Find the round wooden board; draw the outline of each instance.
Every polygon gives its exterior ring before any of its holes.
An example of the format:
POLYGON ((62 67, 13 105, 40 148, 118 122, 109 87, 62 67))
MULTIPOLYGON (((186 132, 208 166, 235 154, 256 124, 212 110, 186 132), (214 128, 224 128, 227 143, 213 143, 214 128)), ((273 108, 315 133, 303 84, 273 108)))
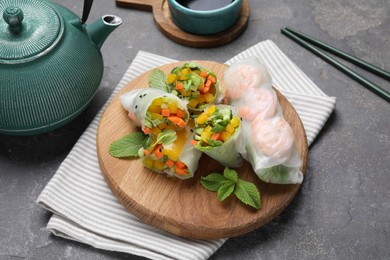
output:
MULTIPOLYGON (((237 169, 240 178, 254 183, 260 191, 262 199, 262 205, 260 210, 255 210, 243 204, 232 195, 221 203, 217 198, 216 193, 205 190, 200 183, 200 177, 215 172, 222 173, 224 168, 212 159, 205 155, 201 157, 198 168, 193 179, 183 180, 152 172, 142 166, 141 159, 118 159, 109 155, 109 147, 112 142, 131 132, 140 130, 133 127, 127 116, 127 112, 122 108, 119 97, 121 94, 136 88, 147 87, 150 70, 127 84, 120 92, 115 95, 103 113, 97 131, 97 153, 100 166, 105 178, 113 193, 122 205, 142 221, 157 228, 186 238, 209 239, 216 239, 237 236, 251 231, 269 222, 285 209, 295 196, 299 189, 300 185, 282 185, 268 184, 260 181, 253 171, 249 163, 245 162, 243 166, 237 169)), ((303 162, 302 170, 303 174, 306 168, 308 148, 304 128, 296 112, 289 102, 277 91, 279 101, 283 109, 284 116, 294 130, 297 146, 303 162)), ((228 66, 219 63, 208 61, 193 61, 215 72, 219 80, 219 84, 223 85, 223 73, 228 66)), ((165 73, 169 73, 171 69, 185 62, 177 62, 160 67, 165 73)))
POLYGON ((248 23, 250 12, 248 0, 243 0, 240 16, 239 20, 230 28, 223 32, 211 35, 198 35, 189 33, 178 28, 172 19, 169 9, 167 0, 116 0, 116 5, 118 6, 152 11, 155 22, 160 31, 166 35, 167 37, 180 44, 192 47, 201 48, 214 47, 226 44, 237 38, 245 29, 248 23))

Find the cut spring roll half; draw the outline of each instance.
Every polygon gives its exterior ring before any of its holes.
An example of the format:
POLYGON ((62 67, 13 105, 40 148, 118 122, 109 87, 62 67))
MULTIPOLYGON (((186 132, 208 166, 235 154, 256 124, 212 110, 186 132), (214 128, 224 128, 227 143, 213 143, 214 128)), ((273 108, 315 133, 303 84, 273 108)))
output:
POLYGON ((232 167, 238 167, 242 164, 243 160, 240 154, 243 143, 241 139, 241 121, 238 115, 232 106, 224 105, 213 105, 208 108, 195 119, 195 130, 193 143, 195 147, 220 163, 225 166, 232 167))
POLYGON ((198 165, 199 160, 201 156, 201 152, 195 148, 191 143, 192 137, 192 133, 189 127, 187 127, 175 133, 173 130, 165 130, 158 135, 156 140, 151 141, 149 146, 141 151, 142 162, 145 167, 155 172, 162 173, 166 173, 167 175, 176 177, 180 179, 187 179, 193 177, 198 165), (175 138, 171 137, 175 134, 175 138))
POLYGON ((201 111, 207 106, 213 103, 217 97, 218 93, 218 86, 216 74, 194 63, 186 63, 181 66, 173 69, 170 74, 168 74, 166 78, 166 82, 169 86, 172 94, 173 94, 188 101, 187 105, 188 109, 196 111, 201 111))
POLYGON ((294 141, 294 134, 292 129, 288 123, 283 117, 276 116, 269 119, 257 118, 251 123, 249 131, 252 133, 248 133, 251 137, 251 141, 246 142, 246 148, 248 152, 248 159, 258 177, 265 182, 281 184, 301 183, 304 178, 300 169, 302 165, 297 148, 294 141))
POLYGON ((123 106, 128 112, 129 117, 137 126, 141 127, 144 133, 156 136, 162 131, 166 129, 171 129, 177 131, 185 128, 189 120, 190 116, 185 104, 176 96, 157 89, 147 88, 149 89, 137 89, 123 94, 120 98, 123 106))
POLYGON ((225 71, 224 76, 224 93, 226 97, 230 100, 238 99, 242 97, 247 95, 248 90, 254 88, 266 88, 270 89, 272 86, 272 80, 270 75, 266 67, 254 56, 248 58, 240 60, 234 63, 225 71))

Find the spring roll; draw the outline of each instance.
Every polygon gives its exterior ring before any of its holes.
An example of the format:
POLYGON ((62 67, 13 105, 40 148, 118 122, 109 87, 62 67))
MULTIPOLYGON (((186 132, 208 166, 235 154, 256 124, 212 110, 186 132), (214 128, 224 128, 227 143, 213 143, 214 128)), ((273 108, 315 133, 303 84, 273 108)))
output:
POLYGON ((247 136, 251 136, 250 141, 246 141, 247 158, 259 178, 264 182, 282 184, 290 184, 301 183, 303 179, 303 175, 300 169, 302 165, 297 148, 294 141, 294 134, 292 128, 284 118, 279 116, 275 116, 270 118, 264 119, 260 117, 255 119, 251 124, 246 126, 247 136))
POLYGON ((272 87, 272 79, 267 69, 256 57, 253 56, 248 58, 238 61, 234 63, 225 71, 224 76, 224 94, 226 98, 231 101, 232 100, 239 99, 243 97, 248 97, 247 91, 254 88, 271 89, 272 87))
POLYGON ((240 154, 243 143, 241 139, 241 121, 236 111, 232 106, 224 105, 212 105, 202 113, 195 119, 195 131, 194 138, 195 142, 195 147, 220 163, 225 166, 232 167, 238 167, 242 165, 243 160, 240 154))
POLYGON ((181 179, 187 179, 193 177, 198 165, 198 163, 202 153, 191 144, 193 134, 190 128, 187 127, 177 132, 170 130, 165 130, 158 136, 156 140, 151 140, 148 148, 142 150, 140 155, 144 166, 155 172, 162 173, 181 179), (175 138, 171 138, 174 134, 175 138))
POLYGON ((148 88, 146 89, 138 89, 125 93, 120 97, 122 105, 128 112, 129 117, 135 125, 140 127, 144 133, 156 136, 162 131, 166 129, 171 129, 177 131, 185 128, 189 120, 190 116, 185 104, 176 96, 157 89, 148 88))
POLYGON ((215 101, 219 92, 217 78, 214 73, 194 63, 186 63, 181 66, 174 68, 167 76, 166 81, 170 88, 172 94, 173 94, 188 101, 187 106, 190 111, 201 111, 215 101))

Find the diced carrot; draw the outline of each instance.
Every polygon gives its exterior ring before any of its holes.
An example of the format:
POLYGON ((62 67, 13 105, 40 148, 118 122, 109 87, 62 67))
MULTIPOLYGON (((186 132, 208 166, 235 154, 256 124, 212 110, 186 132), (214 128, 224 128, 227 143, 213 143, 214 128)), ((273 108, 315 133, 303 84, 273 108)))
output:
POLYGON ((175 162, 171 160, 167 160, 165 163, 169 168, 173 167, 175 164, 175 162))
POLYGON ((201 71, 200 76, 204 78, 206 78, 208 76, 208 72, 206 71, 201 71))
POLYGON ((176 115, 181 118, 184 118, 185 116, 185 112, 183 110, 179 109, 178 108, 177 113, 176 115))
POLYGON ((156 146, 153 152, 153 153, 156 157, 156 158, 160 159, 164 156, 163 155, 161 151, 162 149, 162 145, 160 144, 156 146))
POLYGON ((221 134, 219 133, 213 133, 211 137, 212 140, 219 140, 221 136, 221 134))
POLYGON ((180 82, 176 82, 176 87, 175 85, 176 90, 184 90, 184 87, 182 83, 180 82))
POLYGON ((211 87, 212 83, 213 82, 209 79, 207 79, 205 85, 205 89, 209 88, 208 89, 211 87))
POLYGON ((187 167, 183 162, 179 161, 177 161, 176 164, 177 167, 182 168, 186 168, 187 167))
POLYGON ((216 78, 210 75, 209 75, 207 79, 211 81, 212 83, 216 83, 216 78))
POLYGON ((200 93, 204 93, 204 89, 205 89, 204 83, 202 83, 202 84, 199 88, 200 93))
POLYGON ((185 169, 177 167, 176 168, 175 170, 177 174, 182 176, 183 175, 187 175, 188 173, 188 169, 185 169))
POLYGON ((143 131, 145 134, 149 134, 153 131, 149 128, 147 127, 143 129, 143 131))
POLYGON ((144 155, 147 156, 151 155, 150 154, 150 151, 145 149, 144 151, 144 155))
POLYGON ((190 144, 195 146, 196 145, 198 141, 193 139, 190 141, 190 144))
POLYGON ((181 128, 185 127, 186 123, 182 118, 175 116, 171 116, 167 118, 171 121, 171 122, 175 124, 179 127, 181 128))
POLYGON ((161 114, 162 116, 169 117, 170 115, 170 110, 168 109, 161 109, 161 114))

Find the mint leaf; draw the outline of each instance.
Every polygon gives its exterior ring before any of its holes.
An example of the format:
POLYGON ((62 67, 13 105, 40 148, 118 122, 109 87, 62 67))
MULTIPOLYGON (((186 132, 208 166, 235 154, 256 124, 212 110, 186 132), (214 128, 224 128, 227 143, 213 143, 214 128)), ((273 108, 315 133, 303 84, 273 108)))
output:
POLYGON ((226 180, 226 178, 222 175, 218 173, 212 173, 205 177, 201 177, 201 181, 200 179, 201 184, 205 189, 216 192, 226 180))
POLYGON ((133 132, 113 142, 110 146, 109 151, 110 155, 117 158, 128 157, 138 157, 138 150, 143 147, 146 136, 143 132, 133 132))
POLYGON ((219 188, 217 192, 217 196, 220 201, 222 201, 224 200, 232 194, 235 188, 235 182, 231 180, 225 180, 219 188))
POLYGON ((238 179, 234 192, 238 199, 244 203, 245 204, 253 207, 257 209, 259 209, 261 205, 260 198, 260 194, 256 186, 252 183, 245 181, 241 179, 238 179))
POLYGON ((158 69, 154 69, 149 77, 149 87, 159 89, 165 92, 169 92, 169 88, 165 80, 166 79, 166 75, 165 74, 162 70, 158 69))
POLYGON ((236 171, 228 168, 229 167, 225 167, 224 172, 223 174, 225 178, 232 180, 233 182, 237 182, 238 180, 238 175, 236 171))

